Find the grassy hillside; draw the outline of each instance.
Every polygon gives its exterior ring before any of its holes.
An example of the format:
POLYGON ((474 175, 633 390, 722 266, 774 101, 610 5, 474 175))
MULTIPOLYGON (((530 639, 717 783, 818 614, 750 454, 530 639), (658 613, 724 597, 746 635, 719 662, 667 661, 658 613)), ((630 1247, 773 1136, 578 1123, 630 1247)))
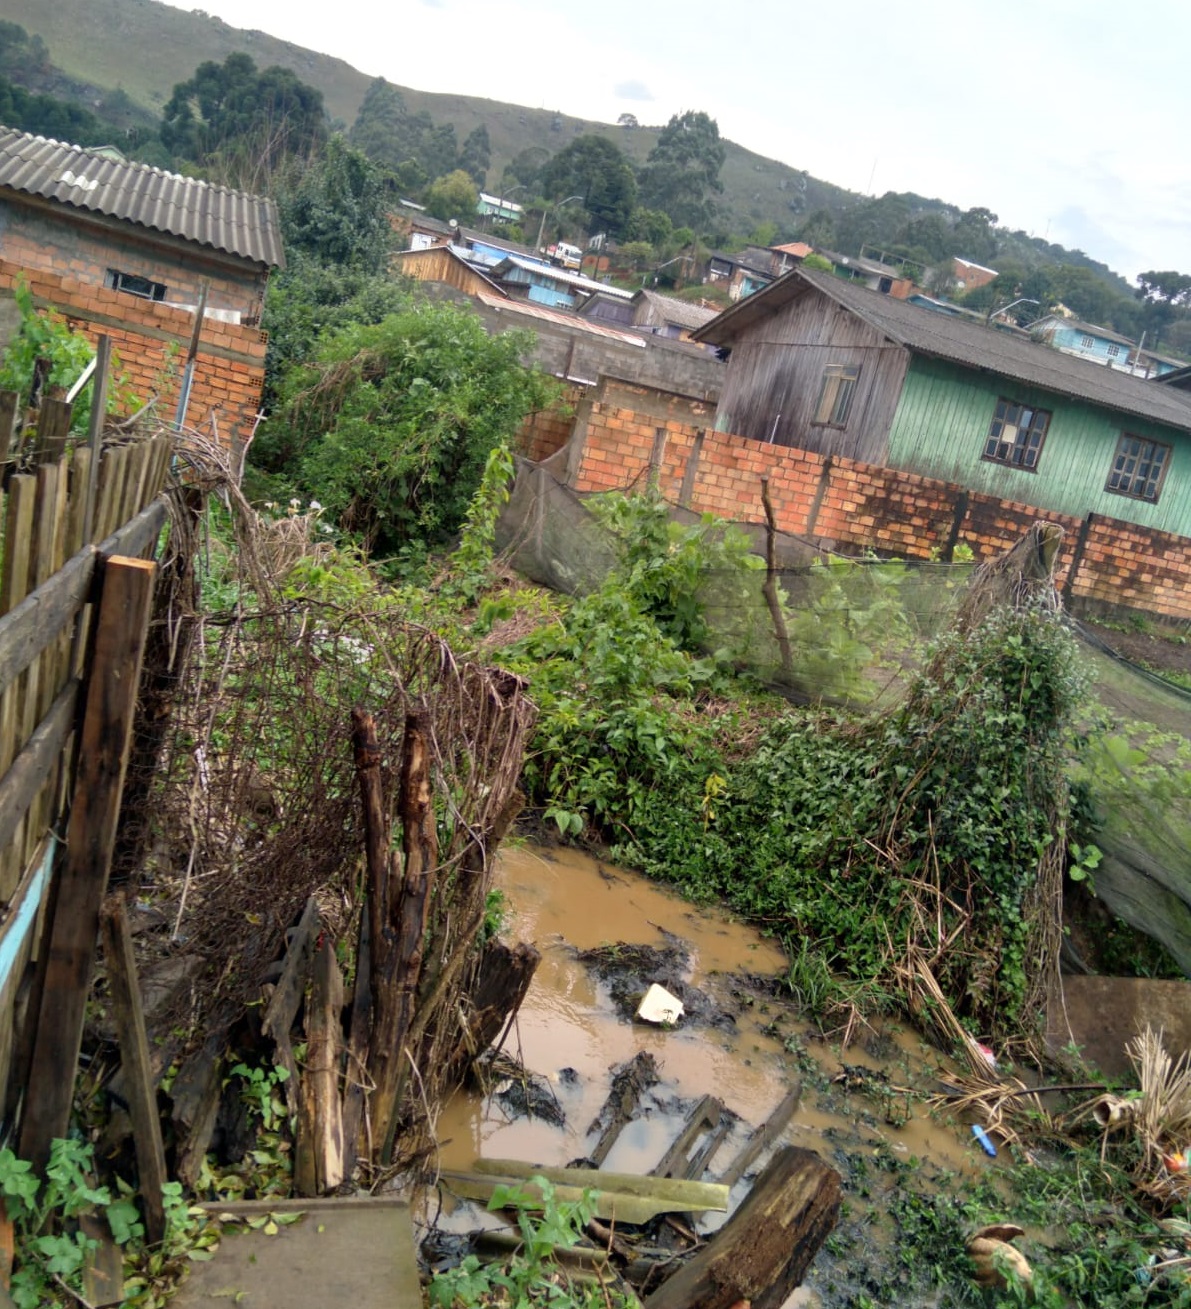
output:
MULTIPOLYGON (((239 49, 251 54, 259 66, 281 65, 321 90, 331 116, 351 126, 370 78, 346 63, 256 31, 244 31, 199 11, 183 11, 152 0, 40 0, 6 0, 4 17, 46 40, 53 63, 73 80, 103 89, 121 88, 137 104, 157 114, 177 82, 184 81, 205 60, 221 61, 239 49)), ((498 178, 504 163, 527 146, 541 146, 553 154, 580 132, 596 132, 614 138, 636 162, 643 162, 657 137, 657 128, 624 129, 541 110, 456 94, 435 94, 400 88, 413 112, 426 110, 435 120, 453 122, 460 141, 478 124, 487 124, 492 147, 491 177, 498 178)), ((786 227, 797 221, 798 214, 823 206, 839 209, 850 197, 850 193, 728 142, 724 170, 726 226, 745 232, 762 219, 786 227)))

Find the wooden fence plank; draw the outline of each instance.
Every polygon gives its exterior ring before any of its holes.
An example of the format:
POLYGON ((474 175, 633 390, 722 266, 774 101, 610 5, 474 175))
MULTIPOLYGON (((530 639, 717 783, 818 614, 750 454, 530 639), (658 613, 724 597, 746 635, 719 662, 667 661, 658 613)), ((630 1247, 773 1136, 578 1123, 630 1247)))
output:
POLYGON ((14 1044, 22 986, 33 949, 41 908, 46 895, 58 842, 51 834, 46 840, 24 873, 14 894, 9 898, 7 918, 0 930, 0 1088, 8 1087, 13 1063, 14 1044))
POLYGON ((164 1239, 166 1226, 162 1185, 168 1180, 165 1161, 153 1070, 132 941, 123 897, 118 893, 108 897, 102 908, 101 924, 108 981, 130 1108, 147 1237, 152 1245, 164 1239))
POLYGON ((14 459, 18 442, 17 427, 20 410, 19 394, 14 391, 0 391, 0 469, 14 459))
POLYGON ((82 531, 81 542, 89 542, 94 527, 99 466, 102 448, 103 428, 106 415, 111 356, 111 340, 107 335, 99 334, 96 345, 96 369, 87 447, 76 453, 76 463, 80 472, 79 498, 82 516, 82 531), (78 454, 86 454, 85 460, 78 460, 78 454), (85 467, 85 478, 80 475, 85 467))
POLYGON ((142 557, 155 544, 168 517, 168 507, 164 498, 157 498, 136 516, 99 544, 99 553, 104 556, 113 556, 117 555, 136 558, 142 557))
POLYGON ((20 1153, 38 1169, 45 1167, 51 1141, 67 1132, 102 900, 105 893, 132 733, 139 677, 152 598, 155 564, 115 556, 104 566, 92 662, 88 680, 77 771, 67 829, 66 852, 51 899, 52 920, 20 1141, 20 1153))
POLYGON ((97 550, 89 545, 86 550, 78 553, 45 583, 0 619, 0 689, 8 688, 41 652, 63 632, 69 629, 72 620, 87 600, 96 568, 97 550))
POLYGON ((37 425, 38 432, 34 461, 39 464, 55 463, 63 457, 72 419, 72 405, 64 400, 44 398, 41 402, 37 425))
POLYGON ((12 764, 0 780, 0 850, 6 849, 13 840, 22 820, 29 811, 42 786, 53 770, 74 724, 78 693, 78 683, 72 679, 61 691, 45 717, 37 727, 12 764))

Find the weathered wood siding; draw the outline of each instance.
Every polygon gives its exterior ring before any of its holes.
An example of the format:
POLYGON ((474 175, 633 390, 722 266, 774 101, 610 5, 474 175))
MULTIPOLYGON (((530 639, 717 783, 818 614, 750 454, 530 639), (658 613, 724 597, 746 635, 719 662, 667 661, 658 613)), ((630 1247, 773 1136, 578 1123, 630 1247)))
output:
POLYGON ((875 463, 885 462, 888 435, 908 361, 908 352, 817 291, 810 289, 776 313, 751 326, 733 344, 716 421, 716 429, 768 442, 875 463), (843 429, 813 423, 825 368, 830 365, 859 366, 860 372, 847 422, 843 429))
POLYGON ((493 284, 472 270, 458 258, 453 257, 448 247, 440 245, 410 252, 403 252, 393 260, 393 267, 396 272, 421 280, 444 283, 471 296, 480 293, 494 294, 493 284))
POLYGON ((907 372, 891 430, 886 461, 892 467, 959 484, 982 493, 1081 518, 1091 512, 1181 535, 1191 535, 1191 436, 1144 419, 1134 418, 1056 394, 939 361, 915 357, 907 372), (1036 472, 984 460, 982 456, 997 400, 1002 397, 1052 412, 1036 472), (1105 490, 1121 433, 1126 432, 1173 446, 1170 464, 1156 504, 1105 490))

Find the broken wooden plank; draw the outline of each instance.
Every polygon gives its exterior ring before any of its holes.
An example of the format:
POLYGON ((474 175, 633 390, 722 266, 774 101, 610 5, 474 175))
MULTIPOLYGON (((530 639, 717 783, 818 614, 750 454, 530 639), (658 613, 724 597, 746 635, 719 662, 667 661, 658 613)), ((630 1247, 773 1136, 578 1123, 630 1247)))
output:
POLYGON ((165 1239, 166 1226, 163 1188, 167 1178, 156 1092, 131 934, 129 930, 124 897, 116 894, 105 901, 100 919, 112 1010, 126 1082, 148 1242, 155 1244, 165 1239))
POLYGON ((84 1213, 78 1218, 81 1233, 92 1243, 85 1257, 83 1268, 83 1293, 87 1303, 97 1309, 107 1306, 121 1305, 124 1301, 123 1253, 113 1240, 107 1221, 97 1213, 84 1213))
POLYGON ((444 1171, 441 1176, 455 1193, 472 1199, 489 1200, 497 1184, 517 1186, 534 1196, 538 1193, 528 1179, 538 1175, 553 1184, 558 1199, 578 1199, 587 1188, 598 1192, 595 1216, 635 1224, 646 1222, 659 1214, 694 1211, 727 1211, 728 1189, 718 1184, 607 1172, 599 1169, 568 1169, 537 1166, 519 1160, 476 1160, 471 1172, 444 1171))
POLYGON ((722 1102, 707 1094, 699 1101, 691 1112, 683 1129, 659 1162, 651 1171, 651 1175, 661 1178, 686 1178, 693 1177, 692 1167, 695 1161, 688 1157, 691 1147, 704 1131, 712 1130, 718 1125, 723 1108, 722 1102))
POLYGON ((740 1207, 713 1239, 682 1265, 661 1287, 644 1301, 644 1309, 730 1309, 743 1300, 756 1309, 778 1309, 801 1282, 816 1253, 837 1222, 841 1203, 840 1176, 811 1152, 787 1145, 776 1153, 740 1207))
POLYGON ((609 1096, 589 1131, 607 1115, 605 1126, 589 1157, 595 1167, 601 1167, 624 1128, 633 1118, 643 1092, 659 1080, 655 1058, 650 1052, 641 1051, 615 1071, 609 1096))
POLYGON ((308 1027, 308 1049, 305 1076, 303 1080, 303 1098, 309 1095, 316 1191, 323 1193, 332 1191, 344 1181, 344 1155, 342 1101, 339 1082, 340 1054, 343 1043, 340 1017, 343 1004, 343 986, 332 943, 326 940, 316 954, 308 1027))
POLYGON ((99 909, 105 895, 134 720, 139 677, 156 569, 152 563, 115 557, 105 563, 78 756, 78 766, 67 831, 65 856, 53 893, 53 912, 22 1127, 20 1154, 40 1170, 48 1160, 51 1140, 67 1134, 85 1011, 98 932, 99 909))
POLYGON ((177 1142, 176 1165, 177 1176, 185 1185, 192 1187, 196 1184, 214 1132, 222 1089, 222 1069, 225 1039, 222 1034, 209 1035, 202 1046, 187 1057, 179 1069, 171 1086, 172 1118, 177 1142))
POLYGON ((289 934, 288 945, 282 972, 266 1007, 261 1026, 263 1034, 274 1041, 277 1062, 288 1073, 283 1086, 289 1114, 297 1115, 299 1111, 299 1075, 290 1040, 290 1033, 304 994, 316 938, 321 921, 319 908, 315 898, 310 896, 298 924, 289 934))
POLYGON ((801 1081, 797 1081, 763 1125, 753 1133, 743 1148, 718 1180, 729 1187, 734 1186, 744 1175, 746 1171, 765 1150, 775 1144, 797 1110, 801 1097, 801 1081))

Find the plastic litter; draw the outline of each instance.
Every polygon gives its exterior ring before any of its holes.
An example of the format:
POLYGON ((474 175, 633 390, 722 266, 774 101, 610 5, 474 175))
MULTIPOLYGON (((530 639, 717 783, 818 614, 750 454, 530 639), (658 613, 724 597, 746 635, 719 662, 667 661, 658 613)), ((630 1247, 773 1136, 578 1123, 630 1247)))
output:
POLYGON ((658 983, 650 984, 636 1011, 637 1018, 643 1021, 656 1024, 672 1026, 680 1020, 684 1012, 684 1007, 681 1001, 658 983))
POLYGON ((981 1146, 986 1154, 991 1157, 997 1157, 997 1149, 994 1143, 987 1133, 984 1128, 977 1124, 973 1124, 971 1130, 973 1135, 981 1146))

